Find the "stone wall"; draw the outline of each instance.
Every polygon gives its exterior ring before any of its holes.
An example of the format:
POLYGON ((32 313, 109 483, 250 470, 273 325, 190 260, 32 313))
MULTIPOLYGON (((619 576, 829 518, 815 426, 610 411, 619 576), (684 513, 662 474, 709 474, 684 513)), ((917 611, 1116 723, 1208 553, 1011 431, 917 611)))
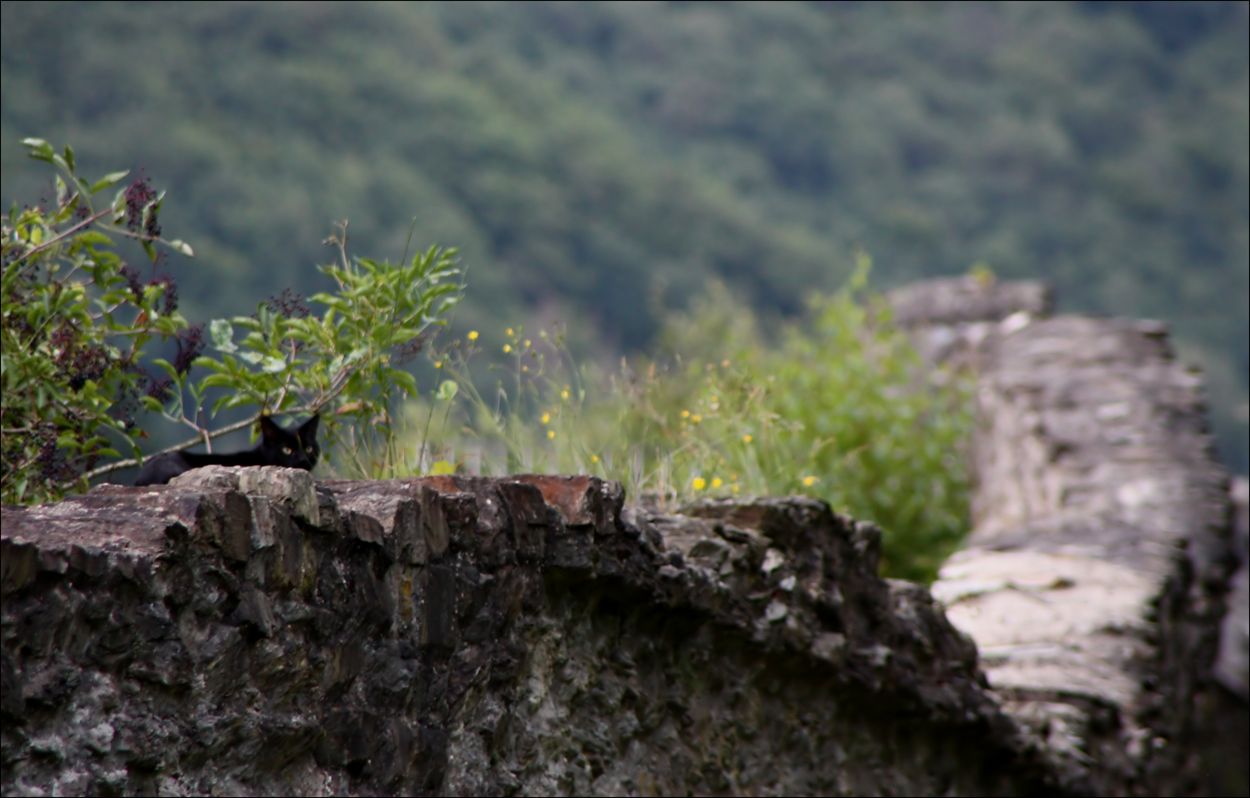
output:
POLYGON ((1087 776, 1098 793, 1243 794, 1247 791, 1247 759, 1245 544, 1236 545, 1230 533, 1228 479, 1212 456, 1199 375, 1173 359, 1164 326, 1156 322, 1049 316, 1049 292, 1038 283, 1001 283, 965 278, 912 285, 892 295, 897 316, 930 359, 976 369, 978 421, 974 438, 974 530, 966 546, 947 563, 933 589, 954 624, 976 639, 989 681, 1008 712, 1042 739, 1053 754, 1087 776))
POLYGON ((879 530, 804 499, 699 504, 676 516, 624 505, 621 487, 585 477, 460 478, 316 483, 303 471, 211 467, 152 488, 103 487, 54 505, 3 508, 0 787, 5 795, 166 794, 1003 794, 1081 791, 1087 787, 1001 711, 985 685, 971 641, 951 626, 923 587, 878 579, 879 530))

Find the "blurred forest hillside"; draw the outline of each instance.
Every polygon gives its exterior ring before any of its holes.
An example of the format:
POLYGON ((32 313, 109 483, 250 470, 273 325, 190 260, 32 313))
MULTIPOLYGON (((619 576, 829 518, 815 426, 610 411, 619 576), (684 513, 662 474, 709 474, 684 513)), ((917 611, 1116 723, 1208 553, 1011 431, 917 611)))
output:
POLYGON ((182 285, 182 309, 191 321, 242 313, 289 285, 306 294, 325 286, 314 267, 332 254, 321 246, 333 220, 349 219, 356 253, 398 260, 414 215, 414 244, 459 246, 470 289, 455 325, 500 343, 507 324, 564 320, 590 355, 648 348, 667 311, 683 307, 717 276, 767 315, 794 313, 810 288, 833 291, 847 278, 857 245, 873 253, 878 288, 985 264, 1002 278, 1043 277, 1057 283, 1061 310, 1160 318, 1173 324, 1183 356, 1205 367, 1224 461, 1246 473, 1250 270, 1250 36, 1246 2, 944 4, 808 3, 4 3, 0 28, 0 197, 34 204, 51 192, 45 169, 25 159, 19 141, 30 135, 73 144, 88 172, 140 168, 171 195, 163 221, 195 247, 197 259, 168 265, 182 285))

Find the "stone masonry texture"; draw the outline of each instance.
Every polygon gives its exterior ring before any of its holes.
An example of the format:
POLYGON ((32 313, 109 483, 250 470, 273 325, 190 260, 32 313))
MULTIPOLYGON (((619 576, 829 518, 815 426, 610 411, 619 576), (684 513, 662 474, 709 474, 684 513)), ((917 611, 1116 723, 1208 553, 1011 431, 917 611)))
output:
POLYGON ((922 586, 877 578, 879 531, 807 499, 694 504, 673 515, 625 503, 620 485, 586 477, 432 478, 378 482, 316 482, 304 471, 209 467, 148 489, 106 486, 53 505, 2 508, 2 790, 5 795, 374 794, 989 794, 1078 793, 1087 787, 1001 709, 985 685, 972 641, 952 627, 922 586))
MULTIPOLYGON (((1247 794, 1250 717, 1246 700, 1246 549, 1244 532, 1232 533, 1228 478, 1213 458, 1199 375, 1174 359, 1162 323, 1049 315, 1049 292, 1042 284, 962 278, 911 285, 891 295, 897 316, 929 359, 976 372, 978 421, 973 439, 973 531, 963 550, 948 560, 932 589, 954 624, 975 639, 987 677, 1004 708, 1100 794, 1247 794)), ((1232 497, 1244 507, 1244 480, 1232 497)))

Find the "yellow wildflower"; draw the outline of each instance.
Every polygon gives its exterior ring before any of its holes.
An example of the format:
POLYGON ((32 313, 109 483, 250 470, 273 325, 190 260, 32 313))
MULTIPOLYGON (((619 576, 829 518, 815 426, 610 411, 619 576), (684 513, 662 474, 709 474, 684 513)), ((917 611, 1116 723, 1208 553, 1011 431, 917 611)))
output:
POLYGON ((739 486, 735 484, 735 485, 732 486, 732 490, 735 494, 739 492, 739 486))
POLYGON ((819 480, 814 476, 805 476, 802 481, 804 485, 809 487, 819 480))
POLYGON ((511 352, 511 346, 507 344, 503 345, 503 350, 506 354, 507 353, 511 352))
POLYGON ((723 483, 720 478, 714 478, 712 481, 712 488, 719 488, 723 483))
POLYGON ((696 414, 696 415, 691 416, 691 421, 695 423, 700 423, 702 419, 701 415, 696 414))
POLYGON ((592 455, 591 459, 592 463, 598 463, 600 459, 596 456, 592 455))
POLYGON ((505 333, 510 337, 514 335, 514 332, 512 328, 508 328, 505 333))
POLYGON ((569 391, 566 389, 561 392, 561 398, 567 400, 569 396, 569 391))
POLYGON ((695 478, 692 483, 693 489, 696 491, 700 491, 704 489, 706 482, 703 478, 695 478))
POLYGON ((753 436, 749 434, 745 434, 742 439, 744 443, 749 444, 753 441, 753 436))
POLYGON ((545 424, 549 423, 550 419, 550 413, 544 413, 541 418, 541 423, 545 424))
POLYGON ((690 412, 687 410, 682 410, 681 413, 682 418, 687 418, 690 416, 690 412))
POLYGON ((548 439, 554 439, 556 436, 556 432, 553 430, 549 430, 547 434, 548 439))
POLYGON ((467 336, 470 341, 475 341, 478 337, 478 331, 470 331, 467 336))
POLYGON ((435 361, 434 365, 436 369, 441 369, 442 363, 442 361, 435 361))

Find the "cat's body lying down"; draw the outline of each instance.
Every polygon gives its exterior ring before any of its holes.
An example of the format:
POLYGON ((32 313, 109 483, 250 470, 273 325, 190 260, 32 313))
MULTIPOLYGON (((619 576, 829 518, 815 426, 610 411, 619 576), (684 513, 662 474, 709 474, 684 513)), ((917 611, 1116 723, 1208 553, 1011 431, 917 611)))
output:
POLYGON ((283 429, 268 416, 260 417, 261 439, 254 449, 226 454, 198 454, 183 451, 159 455, 145 465, 135 482, 135 486, 166 484, 175 477, 192 469, 210 465, 237 466, 278 466, 311 470, 319 459, 320 449, 316 437, 319 415, 315 415, 296 429, 283 429))

